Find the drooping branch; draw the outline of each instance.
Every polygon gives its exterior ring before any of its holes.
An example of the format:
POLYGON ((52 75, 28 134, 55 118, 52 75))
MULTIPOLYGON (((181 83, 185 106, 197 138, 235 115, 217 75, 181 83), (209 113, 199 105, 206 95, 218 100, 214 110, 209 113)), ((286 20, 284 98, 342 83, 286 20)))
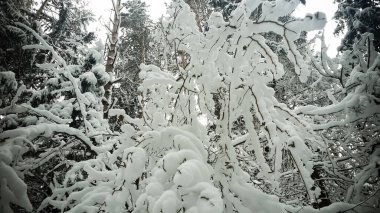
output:
POLYGON ((62 71, 63 76, 67 78, 71 83, 74 89, 75 94, 78 102, 81 114, 84 121, 85 129, 86 133, 88 133, 89 132, 91 128, 91 124, 87 121, 87 113, 85 109, 85 105, 86 99, 80 90, 79 86, 76 80, 71 73, 70 69, 67 64, 65 60, 55 51, 53 47, 46 42, 39 34, 29 27, 21 23, 15 23, 18 25, 24 28, 33 34, 37 40, 42 44, 40 45, 29 45, 23 48, 26 49, 42 48, 49 51, 50 51, 53 57, 52 61, 56 61, 58 65, 58 67, 62 67, 63 69, 63 73, 62 71))
POLYGON ((16 129, 10 130, 5 131, 0 134, 0 142, 11 140, 12 141, 18 138, 25 138, 30 141, 35 139, 41 136, 47 137, 51 137, 55 133, 61 133, 73 136, 79 139, 93 154, 98 155, 99 151, 94 145, 93 147, 91 140, 79 130, 74 128, 69 127, 64 124, 54 124, 40 123, 42 124, 33 125, 25 127, 20 127, 16 129))

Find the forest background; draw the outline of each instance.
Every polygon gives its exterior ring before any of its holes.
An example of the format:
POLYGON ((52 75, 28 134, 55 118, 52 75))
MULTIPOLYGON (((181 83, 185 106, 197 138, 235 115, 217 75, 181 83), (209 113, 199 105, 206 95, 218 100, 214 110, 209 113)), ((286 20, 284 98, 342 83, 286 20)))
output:
POLYGON ((7 0, 0 3, 0 212, 248 212, 378 212, 380 208, 380 139, 379 135, 380 91, 380 8, 378 0, 335 0, 338 7, 334 17, 337 24, 334 34, 343 37, 336 58, 327 53, 326 36, 323 30, 327 20, 323 11, 307 14, 300 19, 291 15, 300 4, 309 4, 304 0, 172 0, 167 7, 167 15, 154 22, 150 19, 145 2, 138 0, 112 0, 112 10, 106 25, 106 40, 103 44, 96 39, 104 36, 102 32, 88 30, 89 23, 96 22, 87 1, 73 0, 7 0))

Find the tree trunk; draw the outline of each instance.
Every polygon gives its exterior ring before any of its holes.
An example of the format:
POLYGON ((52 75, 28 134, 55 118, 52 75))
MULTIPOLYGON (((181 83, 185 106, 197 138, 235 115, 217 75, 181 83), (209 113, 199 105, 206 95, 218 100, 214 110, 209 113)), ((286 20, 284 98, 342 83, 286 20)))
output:
POLYGON ((114 83, 114 77, 113 72, 115 64, 117 58, 119 30, 120 26, 120 13, 122 8, 121 5, 121 0, 112 0, 114 15, 113 20, 111 20, 112 29, 109 29, 108 41, 107 48, 107 58, 105 67, 106 71, 110 76, 110 81, 104 86, 105 92, 103 103, 103 106, 104 118, 108 118, 108 112, 111 107, 112 87, 114 83))

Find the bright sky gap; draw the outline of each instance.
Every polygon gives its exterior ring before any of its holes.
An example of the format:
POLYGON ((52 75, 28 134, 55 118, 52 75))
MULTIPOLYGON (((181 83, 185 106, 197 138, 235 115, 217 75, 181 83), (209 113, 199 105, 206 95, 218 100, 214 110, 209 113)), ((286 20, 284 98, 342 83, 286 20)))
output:
MULTIPOLYGON (((335 22, 332 19, 336 10, 337 10, 337 5, 333 3, 333 0, 308 0, 305 6, 301 4, 297 7, 293 14, 296 18, 297 17, 303 18, 307 13, 313 13, 317 11, 322 11, 326 14, 328 21, 325 27, 325 32, 326 44, 328 48, 327 52, 330 57, 334 57, 337 53, 337 48, 340 44, 340 38, 333 35, 334 30, 336 26, 335 22)), ((90 25, 90 30, 100 31, 104 32, 100 39, 105 40, 106 36, 106 29, 101 25, 107 24, 110 16, 111 12, 110 12, 112 5, 110 0, 89 0, 89 5, 94 13, 96 17, 96 21, 90 25)), ((158 21, 159 18, 166 13, 166 8, 165 3, 169 3, 169 0, 144 0, 148 6, 149 15, 150 15, 153 21, 158 21)), ((311 32, 307 35, 310 40, 317 32, 311 32)), ((316 49, 320 49, 320 44, 318 41, 316 44, 316 49)))

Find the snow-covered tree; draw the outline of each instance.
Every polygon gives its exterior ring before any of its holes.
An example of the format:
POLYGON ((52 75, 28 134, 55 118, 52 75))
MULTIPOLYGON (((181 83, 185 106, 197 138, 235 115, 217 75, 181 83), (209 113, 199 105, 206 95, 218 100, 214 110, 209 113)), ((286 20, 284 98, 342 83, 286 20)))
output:
POLYGON ((183 0, 174 0, 169 7, 169 15, 161 20, 155 41, 161 41, 162 55, 157 56, 158 64, 140 64, 139 104, 142 110, 141 117, 133 118, 120 109, 108 109, 109 116, 120 117, 120 130, 112 131, 103 115, 104 87, 110 80, 99 54, 90 49, 83 63, 69 63, 37 33, 22 23, 16 25, 32 33, 38 42, 24 47, 45 50, 51 54, 51 61, 37 65, 47 71, 49 80, 37 90, 32 90, 17 82, 13 72, 0 72, 2 102, 0 110, 0 164, 1 174, 0 209, 9 212, 16 208, 46 210, 58 209, 64 212, 226 212, 374 212, 379 209, 378 200, 379 185, 378 180, 379 149, 378 140, 379 89, 380 85, 379 71, 380 57, 373 47, 373 35, 367 32, 354 46, 354 51, 344 53, 342 57, 334 60, 327 57, 323 43, 321 53, 316 55, 305 46, 298 48, 297 43, 303 31, 321 30, 327 21, 322 11, 307 15, 301 19, 285 19, 299 4, 300 0, 279 0, 273 1, 251 0, 237 1, 227 16, 214 10, 206 21, 208 29, 202 32, 192 8, 183 0), (28 180, 42 176, 41 181, 48 192, 43 201, 31 204, 27 195, 28 180), (305 82, 327 97, 321 101, 301 90, 302 96, 288 97, 296 100, 287 102, 286 94, 292 96, 300 88, 308 88, 305 82), (297 78, 297 89, 289 93, 276 94, 274 83, 285 85, 290 78, 297 78), (328 197, 329 205, 324 201, 330 192, 335 198, 328 197))
POLYGON ((322 174, 319 178, 330 190, 330 197, 333 201, 360 202, 376 202, 376 195, 379 186, 377 169, 372 169, 377 158, 379 135, 377 128, 379 119, 379 67, 379 54, 373 45, 374 35, 366 32, 353 46, 353 51, 346 51, 337 59, 339 63, 335 64, 322 49, 319 63, 313 59, 314 67, 320 76, 315 85, 321 85, 325 90, 323 99, 329 100, 318 103, 319 107, 309 105, 296 108, 296 112, 310 117, 314 123, 314 131, 320 132, 323 140, 328 147, 322 155, 322 161, 318 166, 322 174))
MULTIPOLYGON (((36 65, 45 72, 48 79, 40 89, 33 89, 17 83, 13 72, 0 72, 2 98, 0 113, 1 117, 0 124, 1 155, 2 173, 7 176, 2 177, 1 208, 5 212, 10 212, 9 202, 16 204, 28 210, 33 209, 26 195, 26 186, 21 179, 30 185, 41 184, 36 186, 48 191, 62 175, 73 162, 96 156, 98 152, 93 146, 102 142, 102 135, 111 134, 107 124, 102 118, 102 106, 100 101, 104 94, 103 86, 109 81, 109 77, 103 68, 101 55, 95 51, 89 50, 87 63, 79 64, 69 64, 40 36, 32 29, 21 23, 16 23, 18 27, 33 34, 39 43, 24 46, 23 49, 35 49, 47 51, 51 54, 51 62, 36 65), (41 175, 40 179, 35 177, 41 175)), ((32 196, 35 192, 29 192, 32 196)))
MULTIPOLYGON (((274 92, 267 84, 282 77, 284 73, 283 66, 268 45, 262 35, 272 31, 281 37, 281 44, 294 68, 294 73, 304 83, 315 69, 307 64, 317 63, 312 56, 300 54, 294 44, 302 30, 321 29, 326 21, 323 13, 308 14, 305 18, 282 23, 278 19, 292 12, 299 2, 293 1, 262 2, 258 1, 243 1, 231 14, 229 22, 225 22, 221 13, 212 13, 208 22, 210 30, 203 35, 196 29, 196 24, 191 17, 190 7, 182 2, 177 2, 172 8, 173 16, 163 23, 167 30, 166 37, 174 47, 173 51, 188 53, 185 67, 180 59, 175 76, 154 66, 142 66, 143 87, 144 121, 153 129, 171 126, 189 125, 197 130, 199 118, 206 120, 210 127, 204 143, 209 151, 209 161, 214 169, 213 183, 221 189, 226 212, 239 211, 253 206, 245 206, 243 192, 230 187, 235 183, 248 183, 262 185, 269 194, 280 195, 282 200, 300 204, 319 204, 322 190, 314 180, 320 181, 318 163, 327 147, 322 136, 318 133, 319 127, 306 117, 298 116, 300 109, 307 109, 311 107, 297 107, 295 112, 274 98, 274 92), (301 182, 304 188, 299 192, 300 196, 291 196, 287 194, 289 177, 301 182), (244 132, 237 135, 233 130, 234 124, 239 121, 244 125, 244 132), (251 14, 260 6, 262 11, 258 19, 253 22, 251 14), (243 179, 244 169, 249 173, 248 179, 243 179)), ((339 79, 331 70, 336 66, 331 59, 322 58, 322 65, 315 66, 329 66, 328 73, 331 77, 339 79)), ((350 120, 334 121, 344 125, 349 124, 350 120)), ((369 110, 376 115, 378 111, 369 110)), ((372 107, 378 107, 372 102, 372 107)))

